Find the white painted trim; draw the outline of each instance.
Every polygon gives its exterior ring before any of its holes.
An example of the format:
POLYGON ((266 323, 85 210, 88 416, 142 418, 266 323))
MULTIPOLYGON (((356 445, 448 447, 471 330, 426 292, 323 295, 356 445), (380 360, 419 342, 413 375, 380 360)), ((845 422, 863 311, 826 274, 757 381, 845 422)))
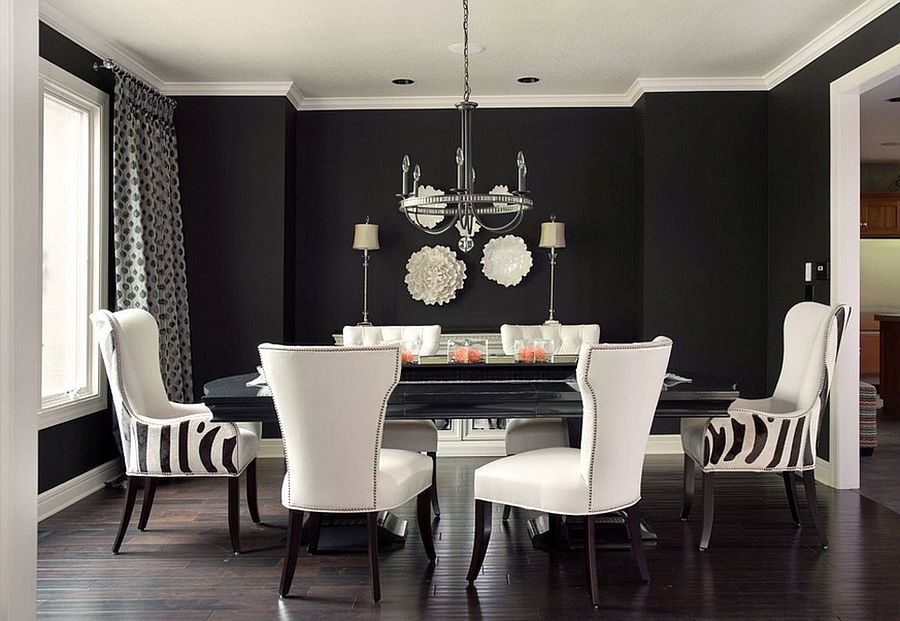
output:
MULTIPOLYGON (((441 96, 354 97, 304 98, 301 104, 300 110, 364 110, 387 109, 451 109, 460 99, 459 95, 441 96)), ((502 96, 480 95, 472 98, 482 108, 536 108, 545 107, 549 108, 584 107, 626 107, 630 105, 625 95, 584 94, 586 95, 510 95, 502 96)))
POLYGON ((95 492, 103 488, 106 482, 117 478, 123 472, 119 460, 115 459, 105 463, 92 469, 38 495, 38 521, 42 521, 95 492))
POLYGON ((859 240, 860 138, 860 94, 900 75, 900 43, 892 48, 833 82, 830 87, 831 166, 830 197, 831 255, 831 304, 851 304, 853 311, 845 330, 834 378, 830 402, 830 458, 832 471, 830 484, 837 488, 850 489, 859 487, 859 356, 859 352, 860 248, 859 240))
POLYGON ((290 89, 295 85, 291 82, 166 82, 163 87, 165 95, 174 96, 203 96, 207 95, 220 96, 287 96, 290 89))
POLYGON ((40 231, 38 161, 39 129, 37 0, 0 0, 0 621, 26 621, 36 616, 37 512, 37 415, 40 399, 41 237, 40 231))
POLYGON ((837 487, 835 481, 835 472, 831 463, 822 459, 818 456, 816 462, 815 474, 816 480, 820 483, 832 487, 837 487))
POLYGON ((647 448, 645 454, 650 455, 659 455, 663 454, 672 455, 683 455, 683 449, 680 434, 658 434, 649 436, 647 448))
POLYGON ((79 45, 102 59, 110 58, 120 66, 155 88, 161 91, 165 91, 165 82, 156 74, 119 47, 112 44, 95 31, 83 25, 42 0, 40 4, 39 19, 79 45))
POLYGON ((771 89, 799 71, 822 55, 895 6, 900 0, 868 0, 841 19, 763 76, 767 89, 771 89))
POLYGON ((292 82, 288 90, 286 95, 288 99, 294 106, 295 110, 299 110, 304 99, 304 95, 300 89, 296 84, 292 82))

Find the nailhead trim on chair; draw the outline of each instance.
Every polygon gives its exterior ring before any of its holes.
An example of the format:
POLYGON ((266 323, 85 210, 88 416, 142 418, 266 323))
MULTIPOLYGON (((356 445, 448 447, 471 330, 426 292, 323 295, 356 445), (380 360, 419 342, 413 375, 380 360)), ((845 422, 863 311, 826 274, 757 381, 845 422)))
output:
MULTIPOLYGON (((280 351, 299 351, 315 353, 337 352, 342 353, 384 351, 396 350, 396 354, 393 384, 383 398, 375 442, 375 459, 373 473, 373 504, 369 507, 349 507, 318 506, 290 507, 299 510, 311 510, 329 512, 369 512, 377 509, 378 473, 380 456, 381 436, 388 400, 399 382, 401 363, 401 350, 398 344, 391 345, 359 347, 327 346, 289 346, 269 347, 259 346, 259 350, 280 351)), ((285 463, 287 467, 288 497, 291 498, 291 488, 290 465, 284 432, 281 422, 281 414, 278 409, 277 402, 273 399, 282 440, 285 463)))

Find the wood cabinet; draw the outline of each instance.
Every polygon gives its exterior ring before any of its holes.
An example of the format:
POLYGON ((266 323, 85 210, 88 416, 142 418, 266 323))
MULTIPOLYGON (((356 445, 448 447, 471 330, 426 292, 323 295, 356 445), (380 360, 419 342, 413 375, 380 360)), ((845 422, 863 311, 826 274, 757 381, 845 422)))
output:
POLYGON ((900 237, 900 192, 893 193, 862 193, 860 203, 860 237, 865 238, 883 238, 900 237))

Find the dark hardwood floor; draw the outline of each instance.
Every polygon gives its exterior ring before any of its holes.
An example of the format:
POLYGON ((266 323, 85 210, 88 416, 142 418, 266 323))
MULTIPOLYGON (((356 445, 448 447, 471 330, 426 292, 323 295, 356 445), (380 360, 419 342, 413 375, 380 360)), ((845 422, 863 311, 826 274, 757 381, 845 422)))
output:
POLYGON ((524 512, 515 511, 507 525, 501 526, 498 506, 483 574, 470 591, 465 580, 473 539, 472 469, 486 460, 448 457, 439 460, 442 519, 434 525, 438 563, 430 569, 415 527, 415 501, 396 512, 411 521, 406 548, 381 552, 382 602, 371 604, 366 554, 310 556, 302 551, 290 600, 277 598, 287 512, 280 506, 281 460, 259 460, 261 526, 253 526, 243 505, 242 528, 244 555, 232 556, 226 521, 226 481, 190 480, 160 485, 147 531, 140 533, 134 520, 118 557, 109 552, 122 503, 122 492, 104 489, 40 524, 38 614, 43 618, 86 619, 176 619, 182 621, 364 619, 638 619, 656 620, 899 619, 900 515, 855 492, 818 488, 832 547, 821 551, 801 492, 801 527, 793 526, 781 479, 773 475, 720 476, 716 485, 717 516, 709 551, 699 552, 699 506, 686 524, 679 521, 682 459, 677 456, 648 456, 645 469, 643 510, 646 520, 659 532, 660 545, 647 551, 652 581, 644 585, 628 550, 600 552, 601 609, 590 608, 581 551, 545 553, 532 549, 527 537, 524 512))

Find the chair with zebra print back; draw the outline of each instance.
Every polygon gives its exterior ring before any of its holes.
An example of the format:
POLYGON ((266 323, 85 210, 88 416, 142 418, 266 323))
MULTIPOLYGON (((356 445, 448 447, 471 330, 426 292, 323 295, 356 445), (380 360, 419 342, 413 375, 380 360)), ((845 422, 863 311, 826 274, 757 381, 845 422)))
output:
POLYGON ((112 548, 113 553, 118 554, 132 514, 140 481, 145 484, 138 528, 143 531, 147 526, 159 479, 178 477, 219 477, 228 479, 228 519, 231 544, 235 554, 240 553, 239 522, 239 478, 246 470, 247 502, 252 521, 259 523, 256 487, 256 464, 261 428, 261 423, 237 424, 212 422, 212 413, 202 404, 182 404, 169 402, 160 373, 159 331, 156 321, 148 312, 137 308, 114 312, 98 310, 91 317, 104 362, 118 422, 127 479, 126 501, 120 524, 112 548))
POLYGON ((821 413, 826 406, 841 339, 851 311, 848 305, 827 306, 813 302, 802 302, 790 309, 784 320, 784 349, 781 373, 773 395, 763 399, 736 399, 729 408, 729 418, 682 419, 681 436, 684 453, 684 501, 681 519, 688 519, 694 493, 695 465, 701 467, 703 483, 703 519, 700 549, 705 550, 709 545, 714 513, 714 475, 718 472, 770 472, 782 475, 794 524, 800 524, 794 479, 797 474, 802 477, 814 525, 823 550, 828 548, 828 542, 817 504, 815 483, 816 445, 821 413))

